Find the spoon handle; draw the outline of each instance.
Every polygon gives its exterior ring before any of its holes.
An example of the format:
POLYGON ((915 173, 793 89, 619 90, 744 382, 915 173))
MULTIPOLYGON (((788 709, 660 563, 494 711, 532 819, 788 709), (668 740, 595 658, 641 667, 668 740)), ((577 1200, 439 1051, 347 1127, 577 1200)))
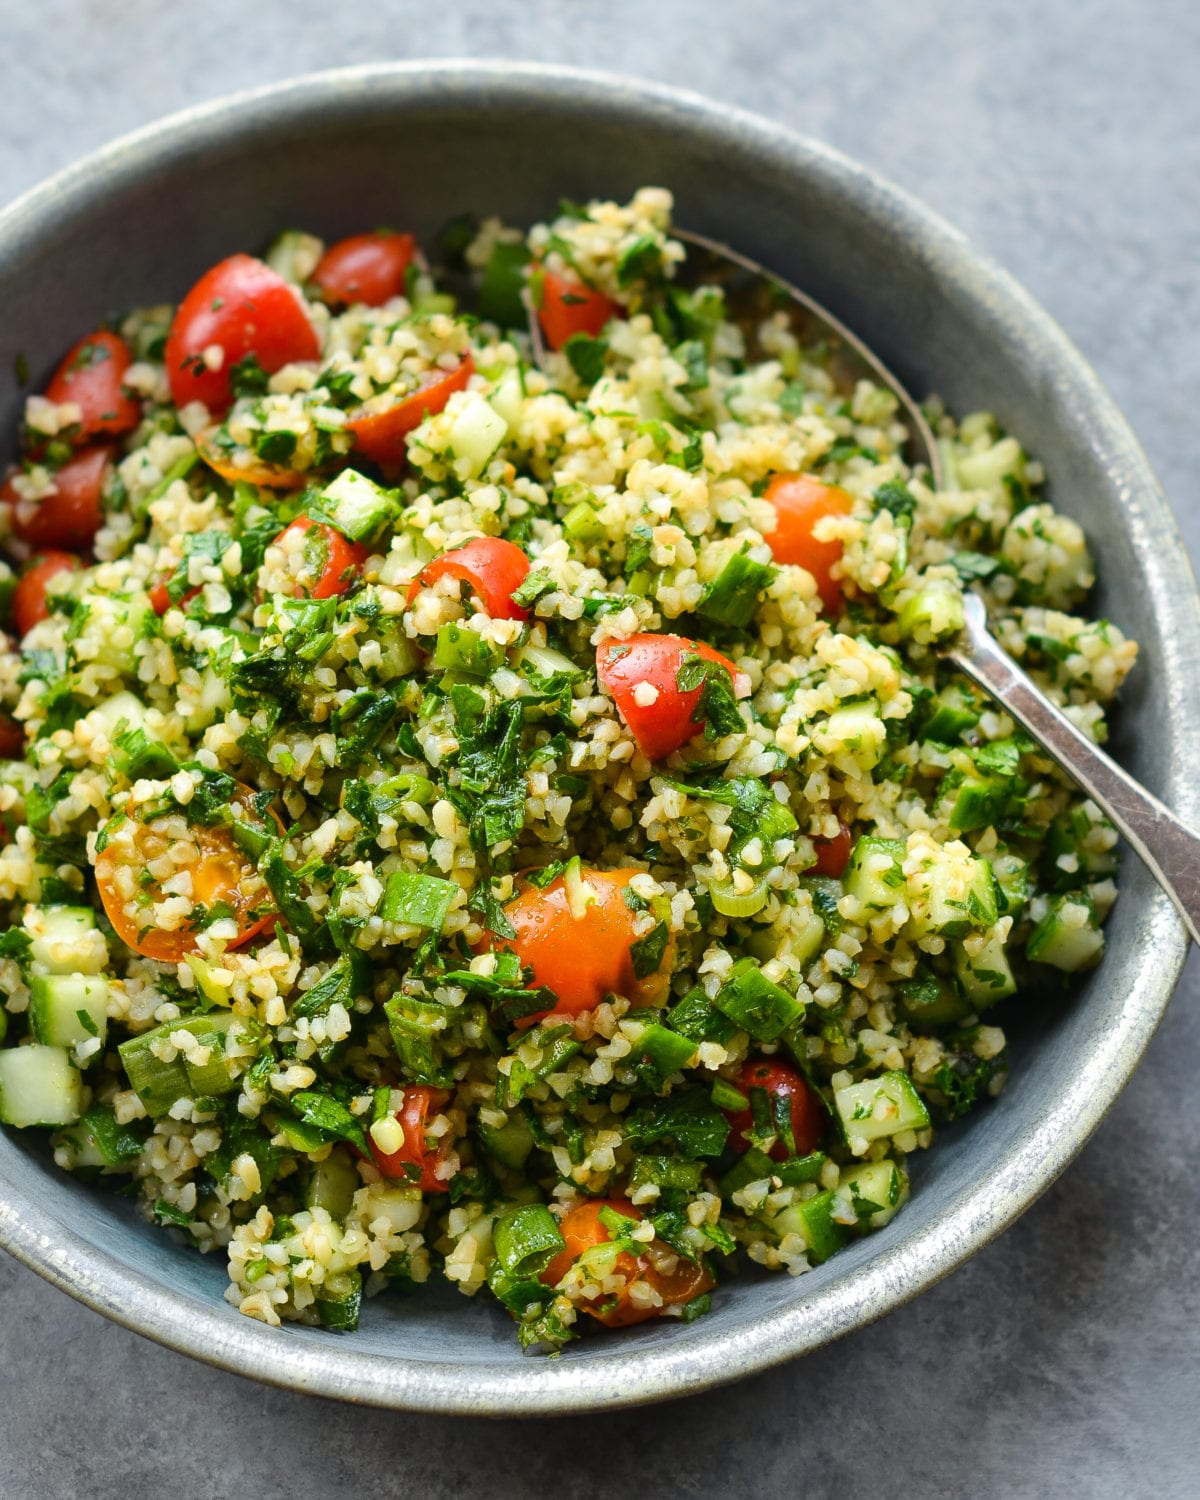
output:
POLYGON ((986 691, 1049 752, 1105 813, 1143 861, 1175 904, 1194 941, 1200 940, 1200 838, 1130 776, 1057 708, 1000 646, 987 629, 985 608, 977 595, 965 597, 966 627, 960 639, 942 654, 986 691))

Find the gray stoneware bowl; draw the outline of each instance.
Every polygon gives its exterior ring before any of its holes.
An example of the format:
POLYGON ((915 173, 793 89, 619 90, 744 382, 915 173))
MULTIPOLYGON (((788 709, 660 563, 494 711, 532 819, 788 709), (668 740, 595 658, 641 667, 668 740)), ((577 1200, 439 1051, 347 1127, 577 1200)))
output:
MULTIPOLYGON (((385 221, 429 235, 461 210, 497 212, 520 224, 547 214, 560 196, 625 195, 642 182, 671 187, 681 224, 729 241, 813 292, 870 342, 919 396, 937 389, 957 412, 988 406, 1045 462, 1056 503, 1084 523, 1100 563, 1097 608, 1142 642, 1142 661, 1121 701, 1115 748, 1128 767, 1184 816, 1200 822, 1196 783, 1200 629, 1193 582, 1171 514, 1129 429, 1079 354, 1020 288, 934 215, 845 158, 743 113, 661 88, 553 68, 446 63, 337 71, 193 110, 111 145, 8 208, 0 222, 0 456, 3 460, 22 401, 12 374, 17 352, 27 355, 36 387, 81 331, 130 304, 176 300, 202 269, 235 250, 259 247, 280 227, 299 224, 329 237, 385 221)), ((274 1332, 237 1314, 223 1299, 225 1271, 137 1220, 124 1202, 67 1179, 32 1138, 0 1137, 0 1243, 47 1279, 126 1326, 190 1355, 283 1386, 397 1408, 496 1415, 568 1412, 637 1403, 699 1390, 802 1354, 884 1315, 945 1276, 1012 1222, 1075 1157, 1131 1075, 1169 1000, 1186 952, 1182 924, 1142 868, 1127 858, 1104 963, 1070 1001, 1031 1004, 1027 1023, 1016 1028, 1012 1079, 1000 1100, 952 1130, 914 1164, 913 1201, 893 1223, 802 1278, 746 1276, 720 1289, 712 1314, 690 1325, 664 1324, 586 1340, 555 1361, 523 1358, 504 1313, 449 1291, 375 1301, 352 1337, 297 1327, 274 1332)))

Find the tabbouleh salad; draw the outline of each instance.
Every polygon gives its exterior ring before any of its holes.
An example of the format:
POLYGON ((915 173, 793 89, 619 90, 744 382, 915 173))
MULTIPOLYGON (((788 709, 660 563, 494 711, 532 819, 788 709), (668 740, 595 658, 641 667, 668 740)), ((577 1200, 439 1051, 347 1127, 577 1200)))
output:
POLYGON ((0 1122, 49 1129, 57 1165, 112 1186, 190 1245, 228 1257, 229 1301, 253 1318, 355 1329, 364 1295, 443 1279, 504 1305, 525 1348, 552 1351, 600 1327, 702 1315, 744 1259, 796 1276, 894 1217, 909 1195, 908 1157, 1003 1086, 1007 1049, 991 1007, 1100 961, 1116 863, 1114 829, 1001 710, 937 660, 936 645, 961 625, 963 589, 980 592, 1002 643, 1094 738, 1137 650, 1113 625, 1080 614, 1094 575, 1081 528, 1040 499, 1041 469, 986 412, 955 421, 931 401, 945 487, 906 465, 895 397, 875 384, 838 388, 827 348, 801 348, 782 306, 746 337, 715 288, 683 288, 668 192, 644 188, 627 204, 568 205, 526 235, 493 221, 453 224, 428 265, 409 234, 378 230, 332 244, 288 231, 260 259, 237 253, 209 270, 178 306, 144 307, 83 338, 26 408, 19 459, 0 490, 0 589, 13 637, 0 653, 0 903, 0 1122))

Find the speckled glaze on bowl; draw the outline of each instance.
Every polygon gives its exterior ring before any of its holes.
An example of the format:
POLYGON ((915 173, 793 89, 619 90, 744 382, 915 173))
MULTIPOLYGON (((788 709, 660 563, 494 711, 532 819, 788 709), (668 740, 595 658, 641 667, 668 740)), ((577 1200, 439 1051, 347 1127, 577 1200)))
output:
MULTIPOLYGON (((464 208, 528 222, 550 211, 559 196, 624 195, 644 181, 671 187, 682 224, 730 242, 814 293, 876 348, 918 396, 937 389, 958 412, 988 406, 1045 462, 1056 503, 1086 526, 1101 572, 1096 607, 1142 641, 1142 661, 1124 696, 1114 745, 1128 767, 1187 819, 1200 820, 1197 786, 1200 616, 1183 545, 1144 456, 1095 377, 1053 322, 1005 275, 938 218, 846 158, 743 113, 651 85, 550 67, 441 62, 335 71, 192 110, 112 144, 0 213, 0 459, 6 458, 22 401, 12 373, 18 352, 27 357, 36 387, 83 328, 130 304, 173 300, 214 260, 296 223, 331 236, 387 221, 427 236, 464 208)), ((225 1304, 222 1261, 201 1258, 135 1218, 127 1204, 57 1173, 41 1142, 0 1134, 0 1244, 49 1280, 124 1325, 185 1353, 281 1386, 397 1408, 484 1415, 558 1414, 658 1400, 732 1380, 809 1351, 892 1310, 946 1275, 1013 1221, 1078 1153, 1134 1070, 1175 986, 1187 946, 1180 921, 1142 868, 1127 858, 1104 963, 1070 1002, 1039 1005, 1015 1032, 1013 1077, 1001 1099, 914 1160, 914 1198, 894 1223, 801 1278, 746 1276, 720 1289, 710 1317, 589 1339, 554 1361, 522 1357, 506 1314, 448 1291, 373 1301, 356 1336, 262 1327, 225 1304)))

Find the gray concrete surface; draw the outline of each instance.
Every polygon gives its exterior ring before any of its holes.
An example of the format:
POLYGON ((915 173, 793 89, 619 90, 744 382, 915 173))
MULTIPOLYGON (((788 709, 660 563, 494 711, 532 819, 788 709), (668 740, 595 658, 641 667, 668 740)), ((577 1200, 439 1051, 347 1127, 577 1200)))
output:
MULTIPOLYGON (((737 1387, 648 1411, 537 1425, 465 1423, 356 1410, 252 1385, 147 1344, 71 1302, 10 1261, 0 1260, 0 1489, 6 1500, 231 1496, 578 1497, 636 1492, 668 1496, 1185 1496, 1200 1493, 1200 1092, 1200 971, 1194 963, 1144 1066, 1102 1130, 1065 1178, 1012 1230, 948 1282, 872 1329, 802 1362, 737 1387)), ((660 78, 759 110, 853 153, 931 202, 1015 272, 1092 358, 1137 429, 1177 508, 1193 557, 1200 555, 1200 431, 1194 413, 1200 391, 1200 89, 1200 11, 1192 0, 1076 0, 811 4, 806 0, 461 0, 348 7, 304 1, 0 0, 0 201, 115 134, 186 103, 324 65, 396 57, 478 55, 567 61, 660 78)))

